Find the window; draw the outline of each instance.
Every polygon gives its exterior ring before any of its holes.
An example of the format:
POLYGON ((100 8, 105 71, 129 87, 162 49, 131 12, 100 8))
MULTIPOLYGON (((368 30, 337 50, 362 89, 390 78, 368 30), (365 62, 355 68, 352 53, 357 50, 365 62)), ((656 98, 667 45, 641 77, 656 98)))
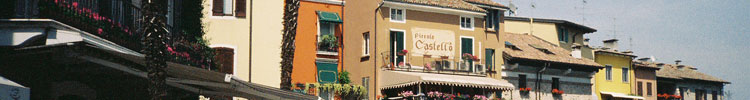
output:
POLYGON ((319 39, 318 40, 319 42, 322 41, 323 36, 328 35, 333 35, 335 31, 334 28, 335 30, 335 25, 334 23, 322 22, 320 23, 319 24, 319 37, 318 35, 319 39))
POLYGON ((559 41, 566 42, 568 42, 568 37, 569 33, 567 29, 560 27, 559 26, 558 33, 558 37, 559 41))
POLYGON ((405 21, 405 11, 403 9, 391 8, 390 11, 390 21, 393 22, 397 22, 404 23, 405 21))
POLYGON ((696 92, 696 100, 706 100, 706 91, 705 90, 697 89, 696 90, 695 94, 696 92))
POLYGON ((332 52, 338 52, 338 39, 334 34, 336 26, 336 23, 321 21, 319 24, 318 41, 318 51, 324 51, 329 53, 332 52))
POLYGON ((497 31, 498 28, 496 26, 500 25, 498 24, 499 20, 498 15, 498 10, 488 9, 484 9, 487 10, 487 15, 485 17, 485 22, 487 30, 496 31, 497 31))
POLYGON ((234 53, 235 53, 233 48, 223 47, 213 47, 213 48, 215 51, 215 56, 214 56, 218 65, 218 71, 224 73, 229 74, 233 74, 234 68, 234 53))
POLYGON ((365 56, 369 56, 370 44, 370 39, 369 32, 365 32, 363 35, 363 55, 365 56))
POLYGON ((552 87, 551 85, 552 89, 556 89, 560 90, 560 85, 559 78, 552 78, 552 87))
POLYGON ((494 66, 495 62, 494 64, 495 50, 493 49, 486 49, 485 52, 485 60, 486 68, 490 70, 494 70, 494 66))
POLYGON ((467 17, 461 16, 460 19, 460 29, 469 30, 473 30, 473 18, 471 17, 467 17))
MULTIPOLYGON (((369 91, 369 77, 363 77, 362 80, 362 85, 365 89, 365 91, 369 91)), ((369 98, 369 93, 366 93, 366 95, 364 95, 365 100, 368 98, 369 98)))
POLYGON ((213 0, 212 15, 215 16, 233 16, 233 14, 236 14, 236 17, 244 18, 246 16, 245 13, 245 7, 246 3, 244 2, 247 0, 236 0, 236 3, 235 0, 213 0), (237 4, 235 4, 233 6, 233 2, 237 4))
POLYGON ((647 94, 648 96, 652 96, 653 95, 652 92, 653 94, 652 90, 653 92, 652 87, 652 83, 648 82, 647 81, 646 87, 647 85, 646 89, 647 87, 646 91, 647 89, 647 94))
POLYGON ((611 65, 607 65, 605 66, 606 74, 606 80, 612 80, 612 66, 611 65))
POLYGON ((642 82, 637 82, 637 93, 639 96, 643 96, 643 86, 642 82))
POLYGON ((712 100, 718 100, 718 92, 716 91, 712 91, 712 100))
MULTIPOLYGON (((683 97, 687 96, 684 94, 686 90, 684 90, 688 88, 682 87, 677 88, 679 89, 679 93, 681 94, 678 94, 682 97, 683 97)), ((684 100, 684 98, 681 98, 681 100, 684 100)))
POLYGON ((518 83, 518 87, 521 88, 526 88, 527 87, 526 82, 527 76, 525 75, 519 75, 518 83))
POLYGON ((629 69, 627 68, 622 68, 622 81, 624 82, 628 82, 628 77, 629 79, 628 75, 629 69))
MULTIPOLYGON (((461 45, 461 49, 460 51, 462 55, 464 54, 468 54, 475 55, 474 51, 473 53, 474 45, 474 38, 472 37, 465 36, 461 36, 461 42, 460 40, 461 45)), ((464 61, 459 68, 459 70, 468 71, 473 71, 474 61, 470 60, 471 59, 466 59, 462 57, 461 59, 464 61)))

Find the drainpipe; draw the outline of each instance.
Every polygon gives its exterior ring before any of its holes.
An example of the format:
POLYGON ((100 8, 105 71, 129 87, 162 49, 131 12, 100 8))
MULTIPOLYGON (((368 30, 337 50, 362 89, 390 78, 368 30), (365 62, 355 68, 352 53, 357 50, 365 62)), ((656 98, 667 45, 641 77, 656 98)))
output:
POLYGON ((549 65, 551 64, 548 63, 546 63, 542 66, 544 67, 535 73, 537 74, 536 77, 537 78, 536 81, 535 87, 537 91, 535 91, 536 95, 536 99, 539 100, 540 100, 541 96, 539 94, 540 88, 541 90, 541 86, 540 84, 543 79, 541 78, 543 78, 542 75, 546 70, 549 65))
POLYGON ((378 92, 379 94, 380 89, 378 87, 378 78, 380 77, 377 77, 378 73, 377 60, 378 60, 377 55, 378 57, 377 38, 377 14, 379 9, 383 6, 384 2, 385 1, 381 1, 378 5, 374 11, 373 16, 373 21, 374 26, 373 33, 370 33, 370 36, 374 38, 369 41, 373 41, 374 40, 376 42, 370 42, 375 44, 375 54, 370 54, 374 57, 371 58, 374 58, 372 62, 375 70, 373 70, 375 76, 373 76, 375 87, 375 94, 376 96, 378 92))

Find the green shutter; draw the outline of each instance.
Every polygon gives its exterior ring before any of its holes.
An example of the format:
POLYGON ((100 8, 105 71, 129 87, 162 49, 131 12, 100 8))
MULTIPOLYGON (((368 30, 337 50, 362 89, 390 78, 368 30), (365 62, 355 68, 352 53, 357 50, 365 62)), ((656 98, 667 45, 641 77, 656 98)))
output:
POLYGON ((316 64, 318 71, 318 82, 321 83, 337 83, 337 76, 338 72, 337 67, 337 63, 321 62, 316 62, 316 64))
POLYGON ((332 12, 317 11, 318 15, 320 21, 327 22, 337 23, 341 23, 343 22, 338 13, 332 12))

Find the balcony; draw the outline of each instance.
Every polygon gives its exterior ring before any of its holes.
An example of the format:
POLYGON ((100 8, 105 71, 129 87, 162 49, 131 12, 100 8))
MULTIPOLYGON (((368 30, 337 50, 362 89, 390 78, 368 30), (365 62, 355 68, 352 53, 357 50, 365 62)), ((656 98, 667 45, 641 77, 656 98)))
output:
MULTIPOLYGON (((52 19, 55 20, 105 39, 132 50, 141 50, 141 33, 136 32, 141 26, 137 19, 142 17, 142 13, 140 11, 139 3, 128 0, 47 0, 40 0, 38 4, 39 12, 38 18, 52 19)), ((166 30, 173 31, 173 27, 168 26, 166 30)))
MULTIPOLYGON (((391 59, 393 56, 388 51, 379 54, 383 57, 383 68, 386 70, 396 71, 419 72, 427 73, 446 74, 458 75, 477 76, 485 76, 496 72, 490 69, 492 68, 487 68, 484 64, 480 64, 481 60, 475 58, 473 59, 450 59, 446 56, 435 57, 432 55, 415 56, 405 57, 410 60, 408 60, 404 63, 393 64, 391 59), (412 63, 416 61, 420 61, 422 62, 412 63)), ((396 54, 402 56, 407 56, 407 54, 396 54)))
POLYGON ((317 44, 317 54, 327 56, 338 56, 338 51, 340 43, 338 37, 334 35, 323 35, 319 38, 320 40, 317 44))

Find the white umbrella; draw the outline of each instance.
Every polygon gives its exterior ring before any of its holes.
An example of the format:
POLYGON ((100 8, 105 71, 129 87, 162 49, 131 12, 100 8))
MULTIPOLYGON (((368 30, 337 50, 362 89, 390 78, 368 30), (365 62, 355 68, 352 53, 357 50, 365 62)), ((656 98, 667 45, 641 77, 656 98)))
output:
POLYGON ((0 100, 29 100, 30 93, 30 89, 29 88, 16 83, 1 76, 0 77, 0 100))

